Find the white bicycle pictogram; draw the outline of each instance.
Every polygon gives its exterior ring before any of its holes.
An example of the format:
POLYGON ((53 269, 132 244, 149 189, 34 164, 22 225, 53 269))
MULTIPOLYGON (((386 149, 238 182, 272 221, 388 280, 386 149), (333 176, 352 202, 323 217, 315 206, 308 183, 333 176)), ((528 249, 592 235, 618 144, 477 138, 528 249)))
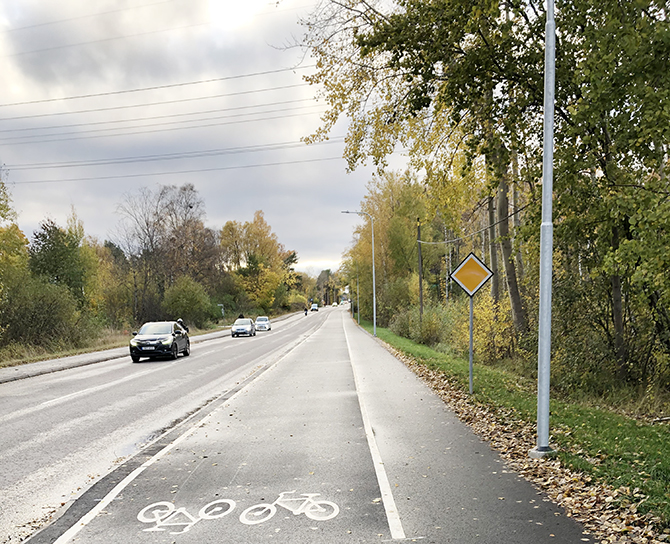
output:
POLYGON ((313 499, 321 494, 318 493, 304 494, 298 497, 286 497, 297 492, 295 491, 281 492, 279 497, 271 504, 263 503, 252 506, 243 511, 239 518, 241 522, 247 525, 253 525, 262 523, 272 518, 277 511, 277 506, 280 506, 290 511, 295 515, 304 514, 310 519, 318 521, 323 521, 331 519, 335 517, 339 514, 339 508, 337 504, 329 501, 317 501, 313 499))
POLYGON ((193 516, 184 507, 176 508, 173 503, 165 501, 157 502, 147 506, 138 513, 137 518, 140 522, 147 523, 155 523, 155 526, 143 530, 147 532, 158 531, 164 531, 166 527, 183 527, 181 531, 173 532, 169 534, 179 534, 187 532, 197 523, 202 520, 207 520, 218 519, 232 512, 236 505, 235 501, 227 499, 220 499, 210 502, 199 510, 197 517, 193 516))

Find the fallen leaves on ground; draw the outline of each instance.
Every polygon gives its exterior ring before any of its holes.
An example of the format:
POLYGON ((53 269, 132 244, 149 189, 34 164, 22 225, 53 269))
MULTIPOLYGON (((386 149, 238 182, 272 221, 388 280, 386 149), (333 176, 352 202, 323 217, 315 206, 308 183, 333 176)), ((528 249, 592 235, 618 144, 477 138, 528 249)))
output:
POLYGON ((667 528, 663 534, 656 529, 659 519, 650 514, 639 514, 636 507, 646 499, 638 490, 625 487, 615 488, 595 482, 587 475, 564 466, 558 458, 531 459, 528 452, 535 446, 536 436, 535 425, 521 421, 510 411, 495 409, 477 403, 442 372, 429 368, 386 344, 386 348, 409 368, 450 406, 456 415, 505 459, 508 467, 521 475, 543 491, 547 497, 564 509, 567 515, 582 524, 585 529, 604 544, 658 544, 670 542, 670 534, 667 528))

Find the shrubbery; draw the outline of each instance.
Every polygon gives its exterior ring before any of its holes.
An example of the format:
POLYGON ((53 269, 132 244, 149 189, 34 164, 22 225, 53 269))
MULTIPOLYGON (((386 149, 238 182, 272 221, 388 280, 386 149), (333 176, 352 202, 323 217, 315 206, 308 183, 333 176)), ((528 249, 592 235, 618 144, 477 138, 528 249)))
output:
POLYGON ((176 319, 181 318, 187 323, 191 323, 198 327, 202 327, 209 321, 215 321, 220 314, 218 307, 212 303, 203 286, 191 278, 186 276, 182 276, 176 280, 174 284, 165 292, 163 303, 163 308, 167 316, 171 319, 176 319))
POLYGON ((57 349, 79 347, 97 336, 97 328, 90 317, 83 311, 78 308, 78 302, 66 286, 49 283, 39 278, 28 276, 7 290, 0 308, 0 322, 3 326, 1 341, 3 345, 22 343, 52 349, 57 349))

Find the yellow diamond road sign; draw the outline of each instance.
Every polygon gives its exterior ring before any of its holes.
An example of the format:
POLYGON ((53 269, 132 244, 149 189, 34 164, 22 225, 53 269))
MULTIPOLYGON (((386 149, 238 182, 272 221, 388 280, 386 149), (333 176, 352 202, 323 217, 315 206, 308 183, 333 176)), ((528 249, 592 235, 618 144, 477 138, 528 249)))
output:
POLYGON ((460 264, 450 276, 472 297, 486 282, 493 274, 491 270, 479 259, 471 252, 460 264))

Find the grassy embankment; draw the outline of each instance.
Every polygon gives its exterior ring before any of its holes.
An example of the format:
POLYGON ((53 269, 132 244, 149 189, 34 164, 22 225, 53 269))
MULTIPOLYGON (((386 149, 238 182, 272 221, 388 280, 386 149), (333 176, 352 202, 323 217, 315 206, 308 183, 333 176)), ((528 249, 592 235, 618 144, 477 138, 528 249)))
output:
MULTIPOLYGON (((595 481, 617 488, 629 488, 646 497, 637 508, 640 513, 650 512, 661 519, 664 526, 670 526, 670 427, 668 423, 656 424, 624 416, 606 408, 551 399, 551 444, 557 451, 557 456, 564 465, 592 477, 595 481)), ((511 413, 523 422, 534 423, 536 419, 536 382, 497 368, 475 365, 473 402, 485 405, 495 411, 500 410, 507 415, 511 413)), ((388 329, 377 327, 377 336, 389 345, 420 363, 444 373, 455 387, 467 392, 469 373, 467 359, 450 356, 396 335, 388 329)), ((363 327, 372 332, 371 324, 361 321, 363 327)), ((630 500, 622 496, 621 500, 630 500)))
MULTIPOLYGON (((98 351, 128 346, 131 335, 130 331, 106 330, 88 345, 75 348, 49 348, 32 346, 14 345, 0 351, 0 368, 20 365, 50 359, 65 357, 98 351)), ((191 337, 217 330, 224 326, 218 326, 210 329, 200 330, 191 327, 189 333, 191 337)))

